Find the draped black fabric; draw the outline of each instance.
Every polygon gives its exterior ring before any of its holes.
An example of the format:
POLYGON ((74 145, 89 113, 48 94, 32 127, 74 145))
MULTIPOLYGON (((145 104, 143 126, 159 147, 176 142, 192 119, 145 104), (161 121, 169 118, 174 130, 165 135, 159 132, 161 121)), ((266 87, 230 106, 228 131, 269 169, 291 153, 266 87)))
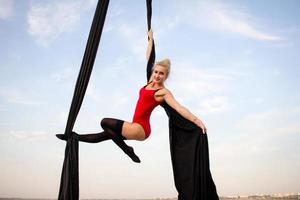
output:
MULTIPOLYGON (((217 200, 219 199, 214 182, 211 175, 209 164, 209 155, 207 134, 202 134, 202 129, 183 117, 175 110, 165 102, 161 104, 169 118, 169 133, 171 157, 172 163, 175 186, 178 192, 178 200, 217 200)), ((155 51, 154 40, 153 42, 153 46, 147 66, 146 70, 147 72, 147 81, 149 82, 153 65, 155 61, 155 51)), ((148 31, 151 27, 151 19, 152 11, 151 0, 147 0, 147 13, 148 31)))
POLYGON ((175 185, 178 192, 178 200, 217 200, 219 199, 216 188, 210 171, 209 160, 209 154, 207 134, 202 134, 202 129, 183 117, 165 102, 160 105, 164 108, 169 118, 169 133, 171 157, 172 162, 175 185))
POLYGON ((75 200, 79 199, 79 177, 78 170, 79 172, 78 165, 78 139, 74 133, 68 140, 67 143, 65 150, 65 157, 63 165, 63 170, 61 176, 61 180, 58 198, 60 200, 69 200, 73 199, 75 200))
POLYGON ((90 31, 86 47, 81 66, 79 74, 77 80, 73 97, 70 109, 66 127, 64 134, 68 136, 68 138, 65 150, 65 155, 61 177, 60 187, 59 191, 58 200, 79 200, 79 185, 78 162, 78 139, 76 134, 72 134, 73 127, 75 122, 82 103, 88 84, 93 67, 102 32, 107 11, 109 2, 109 0, 99 0, 96 9, 90 31))

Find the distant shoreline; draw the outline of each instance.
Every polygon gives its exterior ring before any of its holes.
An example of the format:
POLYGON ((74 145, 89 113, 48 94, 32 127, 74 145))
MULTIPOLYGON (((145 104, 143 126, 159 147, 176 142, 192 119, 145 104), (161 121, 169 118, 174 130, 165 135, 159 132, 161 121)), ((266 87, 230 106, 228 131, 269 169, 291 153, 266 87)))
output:
MULTIPOLYGON (((278 193, 280 194, 264 195, 254 195, 244 196, 240 195, 232 196, 220 196, 220 200, 231 200, 235 199, 246 200, 254 200, 252 199, 259 200, 279 200, 284 199, 295 200, 299 200, 300 198, 300 193, 292 194, 294 193, 286 194, 282 194, 278 193)), ((79 200, 177 200, 177 198, 163 198, 145 199, 101 199, 95 198, 91 199, 87 198, 89 199, 84 198, 79 200)), ((8 198, 4 198, 0 197, 0 200, 56 200, 56 197, 55 199, 47 198, 16 198, 12 197, 8 198)))

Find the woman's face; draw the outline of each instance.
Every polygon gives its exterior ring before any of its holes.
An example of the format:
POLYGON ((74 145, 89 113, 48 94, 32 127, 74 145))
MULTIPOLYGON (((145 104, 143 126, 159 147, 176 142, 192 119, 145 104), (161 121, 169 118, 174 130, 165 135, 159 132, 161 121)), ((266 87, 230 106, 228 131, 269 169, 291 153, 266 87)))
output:
POLYGON ((152 79, 154 83, 161 84, 166 80, 167 76, 167 72, 166 68, 159 65, 155 65, 154 69, 152 73, 152 78, 154 79, 152 79))

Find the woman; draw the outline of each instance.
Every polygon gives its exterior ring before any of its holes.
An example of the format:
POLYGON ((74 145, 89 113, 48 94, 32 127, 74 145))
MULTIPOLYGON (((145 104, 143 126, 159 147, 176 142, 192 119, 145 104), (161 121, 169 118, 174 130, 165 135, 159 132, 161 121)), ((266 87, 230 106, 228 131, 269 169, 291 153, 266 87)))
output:
MULTIPOLYGON (((104 130, 103 132, 91 134, 78 135, 78 140, 83 142, 96 143, 111 139, 135 162, 140 162, 140 159, 135 154, 133 148, 127 145, 123 140, 135 140, 142 141, 148 138, 151 132, 150 123, 150 116, 154 108, 159 105, 164 101, 185 118, 191 121, 201 128, 204 134, 206 133, 206 128, 201 120, 194 115, 187 109, 178 103, 174 98, 172 94, 164 85, 164 83, 168 77, 170 72, 170 63, 169 59, 165 59, 153 65, 151 76, 149 82, 145 86, 140 89, 139 98, 135 110, 132 122, 129 122, 118 119, 110 118, 105 118, 101 120, 101 125, 104 130)), ((153 33, 151 29, 148 33, 148 37, 147 60, 149 59, 151 50, 153 45, 153 33)), ((57 134, 58 139, 67 140, 66 136, 63 134, 57 134)))

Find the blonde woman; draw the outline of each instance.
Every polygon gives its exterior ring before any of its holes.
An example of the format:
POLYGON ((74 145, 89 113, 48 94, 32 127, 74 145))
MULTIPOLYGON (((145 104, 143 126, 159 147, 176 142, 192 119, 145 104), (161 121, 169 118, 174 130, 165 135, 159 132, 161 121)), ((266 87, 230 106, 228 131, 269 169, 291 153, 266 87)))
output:
MULTIPOLYGON (((151 70, 151 75, 149 80, 146 85, 141 88, 139 92, 139 98, 137 102, 132 122, 111 118, 103 118, 101 121, 101 125, 104 131, 99 133, 87 134, 78 134, 78 140, 83 142, 96 143, 111 139, 135 162, 141 162, 137 155, 135 155, 133 148, 127 145, 123 140, 135 140, 142 141, 148 138, 151 132, 150 120, 150 116, 155 107, 156 107, 165 101, 170 106, 185 118, 194 123, 201 128, 204 134, 206 133, 206 128, 202 121, 188 110, 177 102, 170 91, 166 88, 164 84, 170 73, 170 68, 171 64, 169 59, 164 59, 154 64, 151 70)), ((148 44, 146 56, 148 61, 151 51, 153 44, 153 33, 151 29, 148 33, 148 44)), ((58 134, 56 136, 60 139, 65 140, 68 138, 63 134, 58 134)))

